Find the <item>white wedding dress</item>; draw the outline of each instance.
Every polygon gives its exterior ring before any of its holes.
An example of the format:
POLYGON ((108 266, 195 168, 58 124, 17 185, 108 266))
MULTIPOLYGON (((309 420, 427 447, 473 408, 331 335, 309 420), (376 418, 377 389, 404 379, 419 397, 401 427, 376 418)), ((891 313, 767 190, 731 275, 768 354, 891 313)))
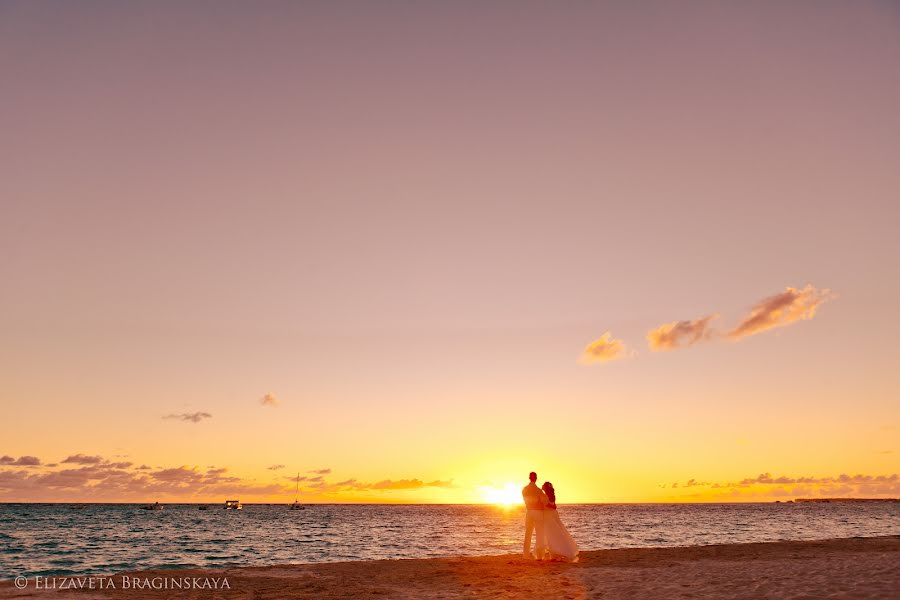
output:
POLYGON ((544 512, 544 530, 546 543, 552 558, 561 559, 565 559, 574 562, 578 560, 578 548, 576 543, 563 524, 554 505, 552 504, 545 508, 544 512))

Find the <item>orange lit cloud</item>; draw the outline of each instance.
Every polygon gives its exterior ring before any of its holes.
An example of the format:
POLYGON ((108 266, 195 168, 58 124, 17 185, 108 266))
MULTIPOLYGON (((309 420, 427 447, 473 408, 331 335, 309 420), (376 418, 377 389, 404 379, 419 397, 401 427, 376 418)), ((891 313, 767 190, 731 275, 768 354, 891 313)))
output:
POLYGON ((436 480, 427 482, 417 479, 402 479, 400 480, 385 480, 372 484, 370 489, 377 490, 383 490, 388 489, 392 490, 409 489, 417 489, 425 487, 429 487, 448 488, 453 487, 451 481, 446 481, 436 480))
POLYGON ((260 399, 260 403, 264 406, 273 407, 277 407, 281 402, 271 393, 267 393, 260 399))
MULTIPOLYGON (((741 319, 737 326, 723 336, 734 341, 774 328, 785 326, 800 320, 807 320, 814 317, 819 306, 834 296, 829 290, 818 290, 810 284, 801 289, 789 287, 783 292, 766 298, 754 305, 749 313, 741 319)), ((700 342, 724 337, 712 328, 711 323, 718 316, 713 314, 694 320, 676 321, 664 324, 648 332, 647 339, 650 349, 656 351, 664 351, 691 346, 700 342)))
POLYGON ((699 319, 691 320, 676 321, 662 325, 647 333, 647 339, 651 350, 658 351, 665 351, 690 346, 713 337, 714 333, 710 326, 711 321, 715 319, 718 315, 709 315, 699 319))
POLYGON ((0 456, 0 495, 20 501, 58 501, 62 499, 84 501, 147 501, 154 499, 169 501, 208 501, 226 495, 238 497, 279 495, 294 491, 297 483, 310 499, 345 494, 353 498, 358 493, 383 494, 400 491, 455 487, 450 480, 426 480, 415 478, 369 482, 351 479, 335 482, 327 480, 332 470, 327 468, 307 470, 314 475, 297 477, 283 476, 267 482, 230 475, 227 468, 211 466, 204 469, 194 466, 159 467, 153 468, 143 465, 136 467, 130 462, 112 462, 101 456, 73 454, 64 461, 56 468, 41 464, 39 459, 32 457, 22 462, 10 456, 0 456))
POLYGON ((303 476, 282 476, 282 479, 296 483, 301 482, 306 482, 310 484, 315 484, 324 483, 324 476, 318 475, 313 477, 303 476))
POLYGON ((68 463, 88 465, 91 464, 99 464, 104 462, 103 456, 89 456, 82 454, 76 454, 69 456, 62 461, 62 463, 68 463))
MULTIPOLYGON (((106 468, 123 469, 131 467, 134 463, 125 461, 119 462, 112 462, 99 455, 91 456, 79 454, 69 456, 60 462, 63 464, 98 465, 106 468)), ((46 465, 50 467, 57 465, 46 465)))
POLYGON ((827 477, 803 477, 774 476, 770 473, 764 473, 754 477, 747 478, 734 482, 708 482, 691 479, 685 482, 675 482, 664 487, 678 491, 690 488, 706 488, 701 491, 693 491, 685 498, 709 497, 737 500, 759 497, 894 497, 900 494, 900 474, 885 475, 849 474, 827 477))
POLYGON ((144 470, 129 471, 119 466, 127 463, 101 463, 72 468, 36 473, 23 470, 0 470, 0 491, 24 498, 55 499, 62 493, 69 499, 76 495, 79 499, 102 500, 145 500, 158 494, 189 499, 201 496, 212 497, 227 493, 260 494, 276 494, 284 492, 284 486, 277 484, 259 484, 253 481, 224 475, 225 469, 211 469, 205 472, 193 467, 184 466, 157 470, 148 473, 144 470))
POLYGON ((823 303, 833 297, 829 289, 818 290, 810 284, 801 289, 789 287, 783 292, 766 298, 754 305, 748 315, 744 317, 736 327, 727 334, 730 339, 737 340, 774 328, 788 325, 797 321, 811 319, 815 316, 817 308, 823 303))
POLYGON ((590 343, 584 350, 579 359, 580 364, 592 364, 606 362, 625 357, 625 346, 622 340, 614 339, 611 337, 611 333, 607 331, 599 338, 590 343))
POLYGON ((210 413, 204 412, 197 412, 193 413, 170 414, 162 417, 164 419, 172 419, 187 422, 197 423, 204 419, 213 417, 210 413))
POLYGON ((321 491, 336 492, 357 490, 358 491, 413 490, 431 487, 432 488, 450 488, 454 487, 451 480, 435 480, 427 482, 416 478, 411 479, 389 480, 383 480, 376 482, 361 482, 355 479, 349 479, 338 482, 321 482, 317 485, 309 486, 321 491))
POLYGON ((0 465, 21 466, 37 466, 41 464, 41 462, 39 458, 32 456, 22 456, 17 459, 7 455, 0 457, 0 465))

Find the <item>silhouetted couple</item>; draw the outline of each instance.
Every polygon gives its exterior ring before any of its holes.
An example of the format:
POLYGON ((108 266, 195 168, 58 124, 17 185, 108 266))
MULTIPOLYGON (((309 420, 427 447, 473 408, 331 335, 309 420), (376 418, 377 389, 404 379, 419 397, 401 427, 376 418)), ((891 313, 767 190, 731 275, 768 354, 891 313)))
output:
POLYGON ((545 482, 541 488, 536 485, 537 475, 534 471, 529 476, 529 484, 523 488, 522 494, 526 509, 524 546, 523 551, 524 557, 540 560, 560 560, 577 561, 578 551, 577 545, 561 521, 557 511, 555 490, 550 482, 545 482), (530 551, 533 534, 536 538, 534 554, 530 551))

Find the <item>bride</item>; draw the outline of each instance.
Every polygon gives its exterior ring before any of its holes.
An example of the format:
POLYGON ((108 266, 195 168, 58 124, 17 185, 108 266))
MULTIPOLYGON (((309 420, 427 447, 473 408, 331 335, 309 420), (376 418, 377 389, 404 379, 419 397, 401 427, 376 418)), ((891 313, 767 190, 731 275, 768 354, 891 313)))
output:
POLYGON ((575 541, 568 532, 560 519, 557 511, 555 490, 550 482, 544 482, 542 488, 549 501, 544 510, 544 523, 546 543, 552 559, 563 559, 574 562, 578 561, 578 548, 575 541))

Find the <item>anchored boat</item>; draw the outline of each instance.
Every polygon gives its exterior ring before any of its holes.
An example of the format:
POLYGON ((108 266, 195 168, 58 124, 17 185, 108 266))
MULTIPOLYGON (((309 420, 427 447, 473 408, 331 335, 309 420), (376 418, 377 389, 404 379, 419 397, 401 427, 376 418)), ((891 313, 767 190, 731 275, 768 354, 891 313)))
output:
POLYGON ((299 503, 299 486, 300 476, 299 471, 297 475, 296 490, 296 498, 294 503, 289 506, 290 510, 303 510, 306 508, 299 503))

